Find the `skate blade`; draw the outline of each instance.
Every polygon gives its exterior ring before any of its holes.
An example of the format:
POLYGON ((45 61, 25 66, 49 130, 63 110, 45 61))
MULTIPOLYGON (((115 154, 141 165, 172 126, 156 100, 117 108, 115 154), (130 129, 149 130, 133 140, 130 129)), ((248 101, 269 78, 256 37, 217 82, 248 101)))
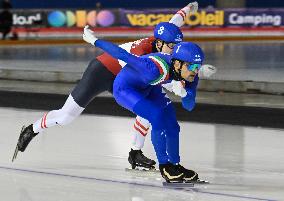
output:
POLYGON ((17 145, 15 150, 14 153, 12 160, 13 163, 16 158, 18 153, 18 145, 17 145))
POLYGON ((194 183, 180 182, 163 182, 163 186, 168 187, 179 188, 190 187, 194 187, 194 183))
POLYGON ((206 180, 203 180, 199 179, 195 181, 185 181, 185 183, 199 184, 210 184, 210 182, 206 180))
MULTIPOLYGON (((14 152, 14 154, 12 160, 13 163, 14 161, 17 157, 18 151, 18 141, 14 152)), ((21 134, 25 128, 25 126, 23 126, 20 133, 21 134)), ((20 137, 19 136, 19 138, 20 138, 20 137)))
POLYGON ((156 172, 160 172, 159 169, 151 168, 139 167, 134 168, 136 169, 129 168, 125 168, 125 171, 130 172, 154 172, 155 173, 156 172))

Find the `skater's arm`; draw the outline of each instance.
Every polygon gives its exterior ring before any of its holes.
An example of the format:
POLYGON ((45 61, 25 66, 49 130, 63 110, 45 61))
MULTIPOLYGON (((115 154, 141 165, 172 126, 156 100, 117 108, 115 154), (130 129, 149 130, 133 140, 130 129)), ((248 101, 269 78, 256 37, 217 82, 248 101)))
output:
POLYGON ((117 59, 121 60, 128 64, 128 66, 130 66, 136 69, 140 68, 144 66, 147 66, 148 61, 145 61, 145 58, 141 58, 130 53, 125 50, 117 45, 110 42, 98 39, 95 35, 95 31, 94 33, 90 28, 89 30, 89 26, 86 26, 84 29, 83 38, 85 41, 103 50, 109 54, 113 57, 117 59))
POLYGON ((110 42, 98 39, 95 43, 95 46, 100 48, 111 55, 112 56, 123 61, 128 64, 127 66, 134 69, 140 74, 147 79, 148 75, 149 75, 151 82, 151 78, 153 78, 153 74, 155 77, 156 72, 159 72, 158 68, 153 61, 149 58, 143 58, 139 57, 127 52, 127 51, 116 45, 110 42))
POLYGON ((195 103, 196 91, 199 79, 196 75, 194 81, 190 83, 191 82, 186 82, 186 84, 185 88, 187 92, 187 95, 183 98, 182 99, 182 104, 185 109, 189 111, 192 111, 194 109, 195 105, 195 103))
POLYGON ((151 57, 147 58, 139 57, 127 52, 127 51, 117 45, 107 41, 101 40, 95 37, 95 33, 86 26, 84 29, 83 39, 87 42, 95 46, 100 48, 115 58, 119 59, 123 61, 128 64, 127 66, 137 71, 137 73, 141 75, 146 83, 152 84, 163 81, 166 77, 167 76, 162 76, 162 75, 166 73, 167 72, 162 71, 162 69, 160 73, 160 69, 164 67, 165 69, 167 68, 163 66, 168 64, 165 62, 157 57, 151 57), (161 77, 161 75, 163 80, 159 79, 157 79, 161 77))
POLYGON ((143 65, 144 61, 144 59, 138 57, 128 52, 122 48, 117 45, 107 41, 98 39, 99 40, 96 40, 94 45, 99 48, 103 50, 115 58, 119 59, 123 61, 131 66, 139 65, 143 65))
POLYGON ((190 3, 186 6, 180 10, 173 16, 169 22, 174 24, 179 27, 183 26, 185 22, 186 17, 190 14, 188 13, 195 13, 198 9, 198 3, 196 2, 192 2, 190 3))

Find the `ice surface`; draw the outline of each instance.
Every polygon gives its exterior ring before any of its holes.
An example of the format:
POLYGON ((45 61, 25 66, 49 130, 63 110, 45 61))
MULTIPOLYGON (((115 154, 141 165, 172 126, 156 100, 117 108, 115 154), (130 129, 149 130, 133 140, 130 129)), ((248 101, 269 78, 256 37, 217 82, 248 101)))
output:
MULTIPOLYGON (((24 153, 19 152, 18 157, 13 164, 11 160, 22 124, 31 124, 42 115, 44 111, 20 110, 9 108, 0 108, 0 122, 1 127, 0 138, 0 200, 7 201, 89 201, 97 200, 108 201, 112 200, 119 201, 144 201, 217 200, 284 200, 284 131, 282 130, 224 125, 204 124, 181 122, 180 149, 183 166, 193 169, 199 173, 200 178, 208 180, 212 183, 208 185, 197 185, 193 188, 181 189, 172 189, 162 186, 162 177, 157 173, 138 173, 124 171, 128 164, 127 159, 130 148, 131 134, 133 119, 107 116, 83 115, 68 126, 50 128, 35 138, 24 153)), ((149 135, 144 148, 145 155, 155 158, 149 135)))

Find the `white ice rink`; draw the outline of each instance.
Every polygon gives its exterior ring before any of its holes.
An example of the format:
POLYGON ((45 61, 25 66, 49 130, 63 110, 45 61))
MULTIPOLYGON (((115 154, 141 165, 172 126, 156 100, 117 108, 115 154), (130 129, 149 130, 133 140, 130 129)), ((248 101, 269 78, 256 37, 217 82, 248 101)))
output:
MULTIPOLYGON (((162 186, 162 180, 159 173, 142 173, 126 172, 125 169, 128 165, 127 159, 130 148, 131 134, 133 119, 107 116, 85 115, 80 116, 77 120, 68 126, 51 128, 35 138, 24 153, 19 152, 18 157, 13 164, 11 160, 22 124, 31 124, 42 116, 43 112, 27 110, 19 110, 8 108, 0 108, 0 201, 7 201, 140 201, 148 201, 213 200, 284 200, 284 131, 282 130, 223 125, 188 123, 182 122, 180 140, 182 165, 197 171, 202 179, 210 180, 211 184, 207 185, 196 185, 192 188, 178 189, 171 189, 162 186)), ((149 135, 144 150, 147 156, 155 157, 149 135)))

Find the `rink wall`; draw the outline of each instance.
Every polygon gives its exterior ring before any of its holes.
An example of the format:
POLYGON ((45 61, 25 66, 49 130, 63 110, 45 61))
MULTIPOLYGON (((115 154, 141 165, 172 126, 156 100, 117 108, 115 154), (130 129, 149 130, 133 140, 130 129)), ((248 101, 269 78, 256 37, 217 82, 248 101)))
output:
MULTIPOLYGON (((283 120, 284 118, 284 109, 272 108, 259 107, 239 106, 197 103, 197 104, 194 110, 190 112, 186 112, 182 107, 182 105, 178 102, 174 102, 177 117, 179 121, 184 121, 204 123, 209 123, 226 124, 248 126, 266 127, 275 128, 284 128, 283 120)), ((28 109, 33 109, 49 111, 55 108, 61 108, 68 95, 57 94, 39 93, 18 92, 12 91, 0 91, 0 97, 6 97, 4 98, 0 98, 0 107, 8 107, 28 109)), ((112 97, 97 97, 89 104, 84 113, 90 114, 107 115, 116 116, 135 117, 132 113, 119 106, 112 97)))

